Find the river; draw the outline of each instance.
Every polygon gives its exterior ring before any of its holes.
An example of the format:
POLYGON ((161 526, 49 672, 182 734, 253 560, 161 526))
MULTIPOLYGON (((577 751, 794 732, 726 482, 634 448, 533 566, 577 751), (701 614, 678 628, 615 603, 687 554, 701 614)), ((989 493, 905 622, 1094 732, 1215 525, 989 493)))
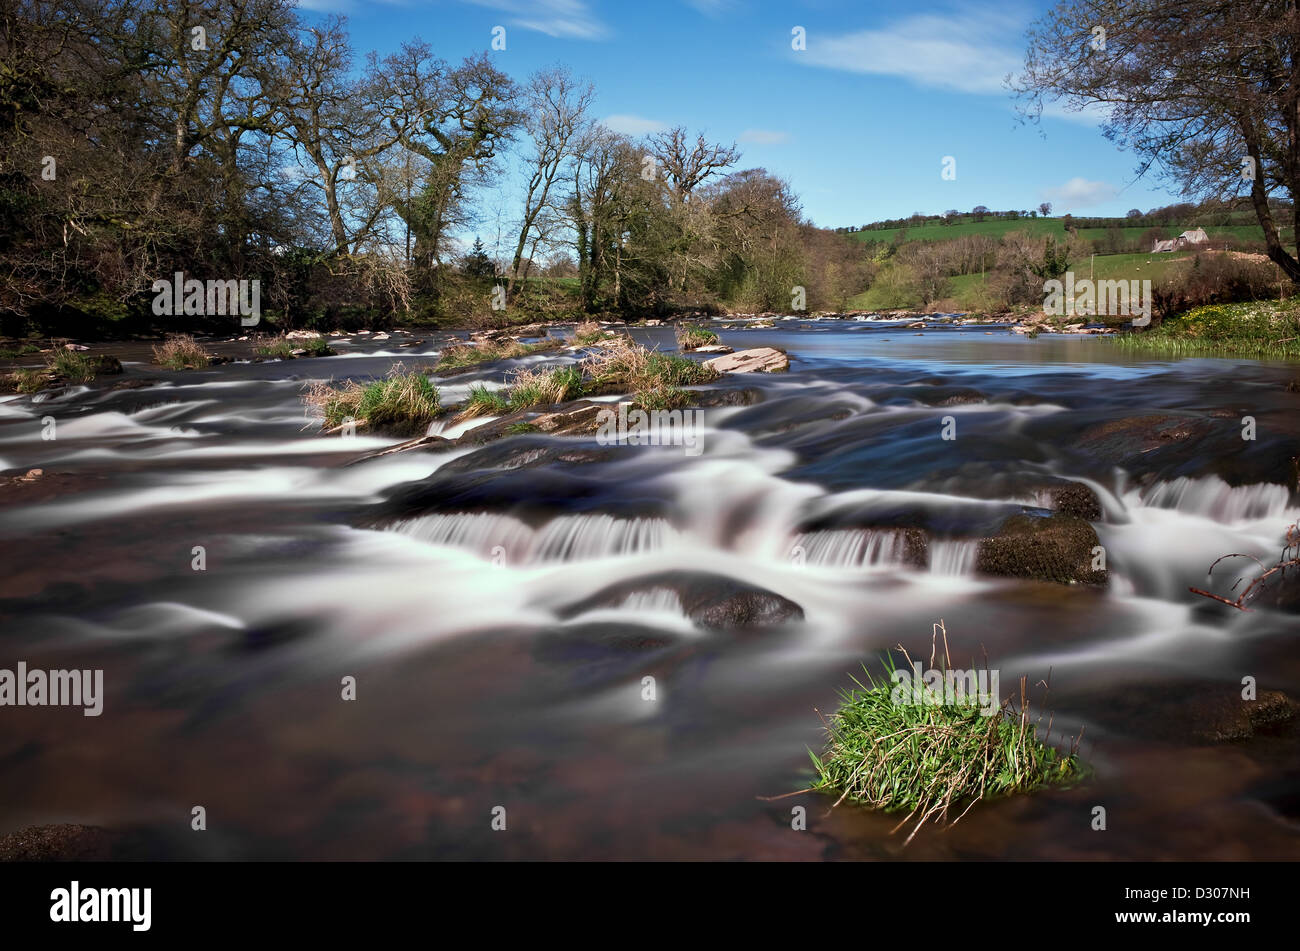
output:
MULTIPOLYGON (((1275 611, 1236 612, 1189 593, 1190 585, 1227 593, 1244 562, 1208 566, 1227 552, 1276 560, 1285 527, 1300 517, 1293 458, 1300 455, 1300 366, 1236 360, 1141 358, 1100 337, 1020 337, 989 326, 910 328, 874 321, 783 321, 768 329, 722 328, 723 344, 787 349, 790 373, 731 375, 720 386, 753 391, 742 402, 707 408, 699 454, 671 446, 625 446, 574 460, 555 447, 596 447, 592 438, 519 434, 477 450, 401 453, 348 465, 392 438, 319 438, 299 399, 308 379, 381 376, 395 363, 432 363, 444 337, 404 351, 358 340, 339 356, 168 373, 125 351, 126 377, 159 380, 146 388, 81 387, 0 402, 0 469, 9 477, 40 467, 40 479, 0 492, 0 665, 104 670, 104 714, 30 706, 0 709, 0 833, 45 823, 81 822, 129 832, 139 857, 297 859, 1294 859, 1300 856, 1300 737, 1294 727, 1221 744, 1187 738, 1200 691, 1239 690, 1242 677, 1300 698, 1297 615, 1275 611), (923 831, 905 849, 897 820, 813 794, 771 799, 803 787, 839 690, 898 643, 923 658, 942 618, 954 656, 998 667, 1004 692, 1027 674, 1055 739, 1078 734, 1095 775, 1086 785, 977 805, 956 827, 923 831), (1013 513, 1046 509, 1051 488, 1068 481, 1092 489, 1109 580, 1105 587, 986 576, 975 572, 977 542, 1013 513), (707 630, 692 622, 673 593, 657 589, 596 610, 572 609, 611 585, 668 571, 717 573, 774 591, 803 607, 803 619, 754 630, 707 630), (900 538, 916 526, 931 538, 924 561, 907 558, 900 538), (792 808, 807 809, 807 829, 792 829, 792 808), (191 828, 194 806, 206 810, 206 830, 191 828)), ((504 378, 496 365, 443 383, 444 405, 463 396, 471 382, 504 378)), ((636 329, 640 341, 671 350, 671 328, 636 329)), ((547 353, 509 365, 573 360, 547 353)))

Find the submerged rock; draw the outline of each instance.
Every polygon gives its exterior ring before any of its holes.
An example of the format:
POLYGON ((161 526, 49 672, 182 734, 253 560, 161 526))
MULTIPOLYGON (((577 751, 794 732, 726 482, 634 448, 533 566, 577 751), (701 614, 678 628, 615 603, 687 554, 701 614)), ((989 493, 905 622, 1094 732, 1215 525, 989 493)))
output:
POLYGON ((53 824, 25 828, 0 837, 0 862, 102 861, 112 859, 113 837, 105 828, 75 824, 53 824))
POLYGON ((1107 584, 1107 570, 1093 568, 1094 550, 1100 543, 1095 531, 1086 520, 1072 515, 1057 514, 1047 517, 1024 515, 1013 516, 1004 522, 995 536, 981 541, 976 558, 976 571, 984 574, 1027 578, 1060 583, 1107 584))
POLYGON ((599 608, 619 607, 636 596, 650 597, 662 593, 674 594, 687 616, 698 625, 713 630, 755 629, 774 626, 793 620, 802 620, 805 615, 801 606, 789 599, 763 588, 723 575, 681 571, 657 574, 611 585, 563 611, 561 617, 571 617, 599 608))
POLYGON ((1276 690, 1260 690, 1254 700, 1243 700, 1241 684, 1179 680, 1171 682, 1144 685, 1124 684, 1079 698, 1068 706, 1084 705, 1097 711, 1092 717, 1113 732, 1166 742, 1197 744, 1236 742, 1250 739, 1259 734, 1283 728, 1295 718, 1298 705, 1285 694, 1276 690))

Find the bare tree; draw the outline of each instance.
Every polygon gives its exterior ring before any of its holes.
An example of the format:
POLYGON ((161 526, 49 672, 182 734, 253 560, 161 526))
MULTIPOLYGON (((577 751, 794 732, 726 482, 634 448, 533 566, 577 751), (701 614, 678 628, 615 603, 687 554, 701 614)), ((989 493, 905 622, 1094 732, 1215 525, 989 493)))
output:
POLYGON ((414 195, 391 191, 385 196, 409 227, 415 239, 414 260, 428 267, 439 266, 450 227, 457 222, 468 186, 490 170, 499 148, 511 139, 522 117, 515 105, 516 91, 513 81, 493 66, 486 54, 468 58, 456 69, 434 57, 426 42, 404 43, 399 51, 381 60, 371 54, 369 92, 399 144, 426 162, 414 195))
POLYGON ((536 248, 551 232, 556 221, 552 201, 554 188, 575 156, 575 147, 581 140, 594 94, 593 85, 575 79, 566 68, 554 67, 537 72, 530 79, 523 96, 523 126, 533 149, 528 158, 529 177, 526 188, 522 221, 509 271, 507 295, 512 294, 515 281, 526 278, 536 248), (533 244, 525 262, 523 257, 531 236, 533 244))
POLYGON ((1024 72, 1012 85, 1022 98, 1021 114, 1036 121, 1045 101, 1060 100, 1072 108, 1098 107, 1105 112, 1104 134, 1141 156, 1140 174, 1152 168, 1182 186, 1183 194, 1222 198, 1246 192, 1264 234, 1268 255, 1294 282, 1300 282, 1300 261, 1282 244, 1270 196, 1279 190, 1291 198, 1292 226, 1300 225, 1295 199, 1300 181, 1300 13, 1290 0, 1152 0, 1118 4, 1110 0, 1066 0, 1031 28, 1024 72))

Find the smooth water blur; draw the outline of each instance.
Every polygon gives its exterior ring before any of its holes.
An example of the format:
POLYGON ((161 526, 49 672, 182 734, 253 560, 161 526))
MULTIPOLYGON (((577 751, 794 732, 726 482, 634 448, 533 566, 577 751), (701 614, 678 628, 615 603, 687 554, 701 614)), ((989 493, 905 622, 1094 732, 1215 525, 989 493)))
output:
MULTIPOLYGON (((1243 675, 1300 697, 1296 617, 1272 612, 1230 613, 1187 592, 1190 585, 1230 588, 1242 562, 1206 569, 1225 552, 1276 558, 1285 526, 1300 517, 1289 462, 1300 450, 1294 366, 1223 360, 1140 360, 1102 337, 1026 338, 977 326, 916 331, 874 322, 785 321, 770 330, 723 329, 724 343, 788 349, 791 373, 728 378, 724 385, 755 390, 753 403, 707 409, 701 456, 670 447, 621 447, 577 463, 552 450, 597 442, 527 434, 473 452, 407 453, 346 465, 389 439, 319 439, 299 400, 308 379, 364 377, 434 361, 437 347, 161 374, 163 385, 110 392, 93 388, 0 402, 0 458, 9 476, 40 466, 43 479, 0 494, 2 666, 103 667, 107 694, 101 718, 66 709, 6 708, 0 743, 0 832, 53 821, 147 830, 151 855, 264 858, 1294 858, 1299 852, 1294 738, 1212 747, 1155 742, 1141 718, 1114 718, 1115 695, 1145 697, 1182 683, 1239 683, 1243 675), (1081 730, 1098 778, 1083 788, 981 805, 953 830, 924 832, 903 852, 891 818, 810 796, 765 800, 803 787, 837 691, 899 643, 924 658, 935 621, 944 619, 955 658, 989 658, 1007 686, 1051 677, 1052 739, 1081 730), (1112 576, 1106 590, 976 576, 976 540, 1015 512, 1044 510, 1061 479, 1093 487, 1106 514, 1095 524, 1112 576), (670 571, 725 574, 799 602, 805 620, 764 631, 710 632, 691 623, 677 594, 654 586, 593 610, 573 608, 609 586, 670 571), (1122 456, 1109 426, 1139 416, 1175 421, 1177 433, 1122 456), (920 525, 932 534, 924 565, 914 563, 903 533, 920 525), (1093 833, 1090 809, 1104 802, 1122 833, 1093 833), (188 831, 194 804, 208 809, 209 832, 188 831), (808 832, 790 829, 791 807, 808 807, 808 832), (507 808, 508 832, 491 830, 493 807, 507 808), (1242 416, 1255 417, 1259 438, 1242 440, 1242 416), (341 699, 345 677, 356 677, 356 700, 341 699), (56 438, 42 439, 44 418, 54 417, 56 438)), ((505 371, 491 367, 441 382, 444 405, 505 371)), ((636 332, 647 344, 672 348, 671 327, 636 332)), ((575 358, 553 353, 513 362, 515 366, 575 358)))

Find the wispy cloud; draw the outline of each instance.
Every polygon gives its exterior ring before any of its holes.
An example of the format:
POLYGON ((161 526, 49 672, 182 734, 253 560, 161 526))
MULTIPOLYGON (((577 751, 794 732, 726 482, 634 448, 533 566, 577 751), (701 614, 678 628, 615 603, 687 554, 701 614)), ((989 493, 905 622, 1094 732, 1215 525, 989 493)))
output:
POLYGON ((739 135, 739 141, 747 143, 767 145, 786 144, 790 139, 789 132, 760 129, 746 129, 739 135))
POLYGON ((807 38, 807 50, 792 53, 795 59, 815 66, 861 73, 902 77, 920 85, 963 92, 987 94, 1004 92, 1003 79, 1023 65, 1022 52, 1016 49, 1025 25, 1022 17, 986 12, 962 12, 949 15, 924 14, 907 18, 881 28, 847 33, 826 32, 810 27, 807 38))
POLYGON ((467 0, 472 3, 509 15, 508 25, 545 34, 552 37, 568 39, 599 40, 608 38, 612 31, 589 10, 584 0, 467 0))
POLYGON ((632 136, 640 136, 665 131, 670 127, 665 123, 654 119, 625 114, 610 115, 603 120, 603 124, 612 130, 621 134, 632 136))
POLYGON ((1103 182, 1089 181, 1081 177, 1073 177, 1063 185, 1045 189, 1043 195, 1055 205, 1057 211, 1069 210, 1094 206, 1102 204, 1113 199, 1119 194, 1120 188, 1115 185, 1103 182))
POLYGON ((1090 104, 1079 110, 1068 109, 1062 102, 1044 102, 1042 113, 1043 118, 1055 118, 1092 126, 1100 126, 1106 117, 1108 111, 1105 107, 1095 104, 1090 104))

